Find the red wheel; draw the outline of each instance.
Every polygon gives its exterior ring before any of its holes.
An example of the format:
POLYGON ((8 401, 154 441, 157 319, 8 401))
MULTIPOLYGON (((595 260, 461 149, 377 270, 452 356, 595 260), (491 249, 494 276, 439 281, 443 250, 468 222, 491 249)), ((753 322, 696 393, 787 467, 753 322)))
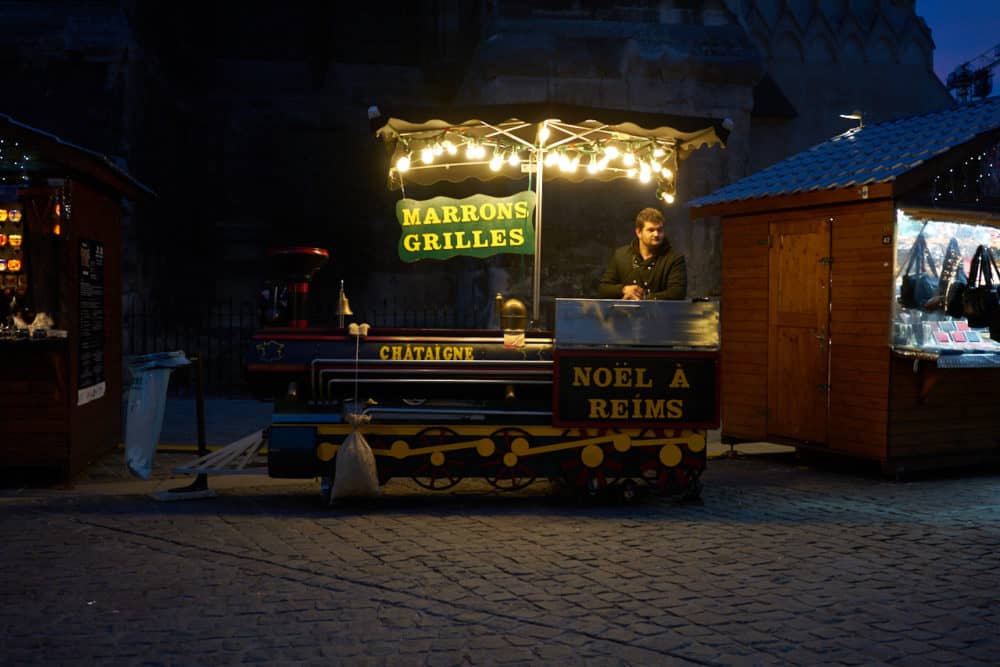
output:
MULTIPOLYGON (((590 467, 584 464, 581 457, 585 452, 573 450, 573 455, 563 460, 562 465, 564 477, 569 486, 579 494, 593 496, 601 494, 608 488, 610 479, 615 479, 620 476, 623 469, 613 442, 607 442, 601 445, 588 445, 600 455, 601 463, 596 467, 590 467)), ((608 431, 601 429, 592 435, 582 428, 577 438, 583 439, 607 435, 608 431)), ((563 437, 567 438, 573 437, 568 431, 563 437)))
MULTIPOLYGON (((455 461, 449 462, 444 454, 440 452, 431 452, 426 461, 411 477, 415 483, 424 488, 431 490, 444 490, 454 486, 464 478, 458 469, 461 464, 455 461)), ((446 444, 459 434, 451 429, 443 427, 432 427, 419 432, 416 437, 420 447, 429 447, 446 444)))
MULTIPOLYGON (((665 465, 660 447, 643 447, 640 468, 643 479, 655 495, 668 497, 697 498, 701 489, 700 477, 705 461, 690 453, 685 445, 676 446, 670 445, 673 450, 669 457, 674 459, 672 465, 665 465)), ((675 431, 671 429, 656 428, 643 430, 637 438, 662 438, 673 437, 675 431)))
POLYGON ((523 464, 521 459, 513 450, 515 440, 520 439, 530 442, 531 436, 525 430, 514 428, 504 428, 494 432, 491 436, 496 446, 495 456, 486 464, 491 473, 485 477, 486 481, 494 487, 501 490, 510 491, 522 489, 534 482, 536 478, 536 474, 532 468, 523 464))

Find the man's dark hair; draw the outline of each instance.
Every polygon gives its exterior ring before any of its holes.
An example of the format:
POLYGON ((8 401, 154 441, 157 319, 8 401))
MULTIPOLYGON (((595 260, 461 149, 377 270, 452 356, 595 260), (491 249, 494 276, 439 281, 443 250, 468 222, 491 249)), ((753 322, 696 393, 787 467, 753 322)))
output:
POLYGON ((662 224, 665 222, 664 217, 660 211, 654 208, 648 207, 641 210, 638 214, 635 221, 635 230, 640 231, 643 229, 646 222, 650 222, 662 224))

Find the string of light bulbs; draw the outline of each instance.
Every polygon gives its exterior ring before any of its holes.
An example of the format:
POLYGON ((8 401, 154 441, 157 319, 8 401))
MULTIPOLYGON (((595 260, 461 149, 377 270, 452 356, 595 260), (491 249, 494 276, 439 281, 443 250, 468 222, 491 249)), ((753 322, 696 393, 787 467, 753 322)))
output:
POLYGON ((0 184, 8 184, 23 183, 29 181, 28 169, 30 158, 22 149, 19 141, 12 141, 0 136, 0 184))
POLYGON ((486 165, 491 171, 498 172, 506 168, 520 169, 523 162, 531 165, 541 158, 546 168, 556 168, 563 173, 572 174, 582 169, 595 176, 607 171, 644 183, 657 182, 656 197, 669 204, 675 201, 675 179, 677 167, 677 153, 673 141, 660 139, 639 139, 606 137, 591 141, 575 141, 547 147, 545 143, 551 135, 546 124, 539 129, 538 145, 502 138, 477 138, 450 130, 431 138, 412 138, 400 136, 396 159, 391 169, 401 174, 411 170, 437 167, 454 164, 456 160, 464 159, 465 165, 486 165))
POLYGON ((935 175, 931 182, 931 198, 934 203, 950 200, 979 203, 985 198, 996 199, 1000 193, 1000 171, 997 164, 997 159, 1000 155, 1000 143, 987 151, 968 157, 960 166, 948 168, 947 172, 935 175))

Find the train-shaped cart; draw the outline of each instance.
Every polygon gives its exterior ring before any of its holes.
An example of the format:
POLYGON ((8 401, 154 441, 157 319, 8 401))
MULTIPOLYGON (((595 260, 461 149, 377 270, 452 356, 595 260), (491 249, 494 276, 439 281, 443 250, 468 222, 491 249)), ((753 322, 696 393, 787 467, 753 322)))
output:
POLYGON ((719 426, 719 309, 717 301, 638 301, 556 299, 553 323, 541 327, 539 279, 543 180, 556 178, 573 181, 627 178, 650 183, 661 205, 674 202, 679 162, 701 146, 722 145, 732 124, 728 121, 546 104, 433 109, 369 110, 373 130, 386 149, 389 189, 499 177, 527 181, 527 190, 500 199, 477 195, 463 199, 399 200, 400 257, 404 262, 514 252, 533 256, 532 296, 527 302, 499 297, 492 327, 468 330, 386 329, 341 321, 333 329, 310 328, 305 313, 310 278, 328 258, 324 249, 294 247, 273 253, 275 271, 262 312, 265 325, 254 337, 246 356, 248 380, 260 392, 278 396, 268 439, 268 474, 280 478, 320 478, 328 494, 336 474, 338 450, 356 427, 374 452, 379 481, 408 476, 429 489, 448 489, 464 478, 483 478, 498 489, 520 489, 537 479, 558 479, 582 495, 614 490, 629 498, 641 489, 680 498, 697 496, 706 459, 706 430, 719 426), (357 425, 354 414, 369 420, 357 425))
POLYGON ((639 301, 557 299, 554 332, 519 330, 517 317, 505 317, 504 328, 493 330, 417 330, 352 327, 345 329, 269 329, 255 334, 248 356, 247 372, 256 389, 283 395, 276 403, 268 445, 268 473, 277 478, 319 478, 327 494, 335 477, 337 450, 354 428, 347 416, 364 413, 371 419, 360 427, 375 456, 380 484, 404 476, 429 489, 446 490, 465 478, 481 478, 500 490, 518 490, 537 480, 556 480, 583 496, 613 492, 629 499, 641 490, 678 498, 697 497, 706 460, 707 430, 719 426, 719 310, 717 301, 639 301))

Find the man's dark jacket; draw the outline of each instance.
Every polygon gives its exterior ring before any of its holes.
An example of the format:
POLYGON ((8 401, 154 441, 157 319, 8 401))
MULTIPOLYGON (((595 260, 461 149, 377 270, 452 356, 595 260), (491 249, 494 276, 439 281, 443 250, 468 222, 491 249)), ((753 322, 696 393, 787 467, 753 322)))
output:
POLYGON ((655 255, 648 260, 642 260, 638 247, 638 239, 633 239, 631 243, 615 250, 599 283, 599 298, 614 299, 622 298, 622 291, 625 284, 637 284, 644 286, 646 299, 686 299, 686 266, 684 256, 672 249, 670 243, 665 239, 655 255))

